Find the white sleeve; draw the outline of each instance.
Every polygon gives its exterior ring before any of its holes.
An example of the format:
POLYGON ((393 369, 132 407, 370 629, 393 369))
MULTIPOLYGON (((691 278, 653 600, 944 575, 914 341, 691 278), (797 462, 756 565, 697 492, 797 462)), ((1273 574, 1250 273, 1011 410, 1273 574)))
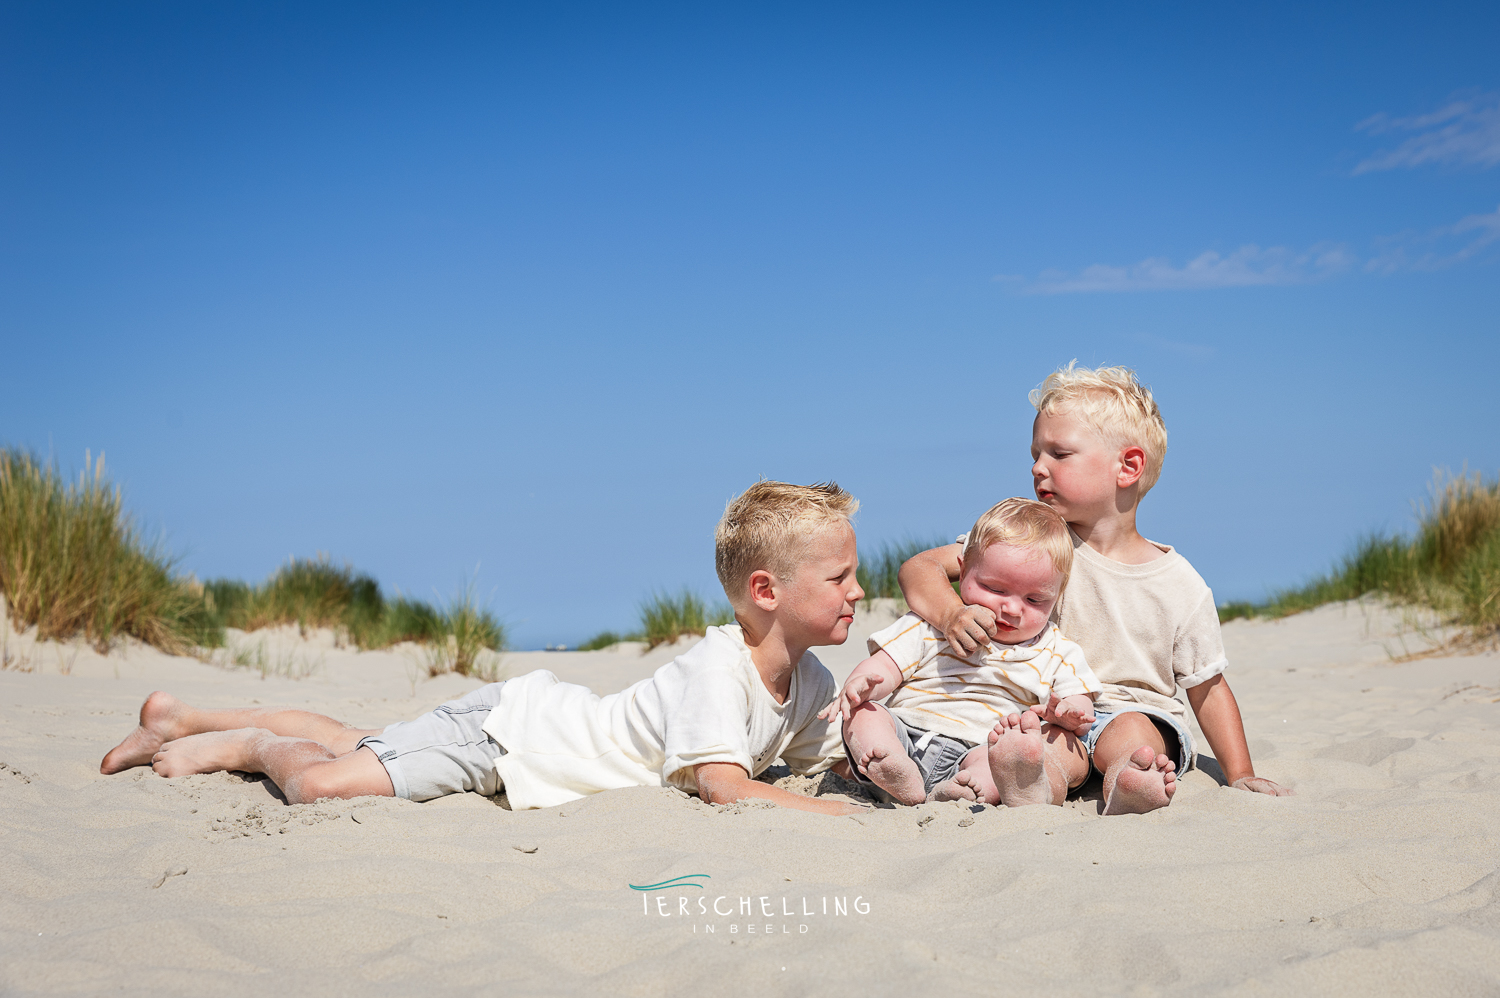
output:
POLYGON ((1205 587, 1203 598, 1178 631, 1173 645, 1173 671, 1178 685, 1185 689, 1192 688, 1224 672, 1227 662, 1217 611, 1211 591, 1205 587))
POLYGON ((753 766, 748 733, 750 704, 745 686, 730 669, 704 664, 678 673, 681 681, 661 690, 665 757, 662 774, 669 783, 677 771, 712 762, 737 763, 749 776, 753 766))
POLYGON ((799 712, 807 715, 807 719, 793 735, 781 754, 782 760, 798 775, 823 772, 844 756, 841 723, 819 719, 816 712, 832 700, 837 692, 837 687, 829 671, 819 663, 815 672, 808 670, 817 680, 808 682, 802 695, 806 703, 799 705, 799 712))
POLYGON ((1056 642, 1058 661, 1052 677, 1051 689, 1059 698, 1080 694, 1093 694, 1102 691, 1101 683, 1088 665, 1082 649, 1079 645, 1059 635, 1056 642))
POLYGON ((920 664, 929 639, 936 636, 936 630, 914 613, 907 613, 888 626, 872 634, 867 640, 867 649, 872 656, 883 649, 891 657, 904 679, 909 678, 913 669, 920 664))

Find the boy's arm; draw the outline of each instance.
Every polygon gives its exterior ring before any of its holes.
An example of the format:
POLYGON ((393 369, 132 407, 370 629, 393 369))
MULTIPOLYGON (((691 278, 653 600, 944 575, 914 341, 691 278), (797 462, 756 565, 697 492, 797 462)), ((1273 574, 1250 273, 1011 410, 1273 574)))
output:
POLYGON ((956 543, 918 553, 905 562, 899 571, 898 578, 904 596, 911 610, 942 632, 951 645, 965 655, 971 654, 980 646, 989 646, 991 639, 998 633, 993 612, 984 607, 966 606, 952 588, 960 573, 959 557, 963 546, 956 543))
POLYGON ((1264 778, 1255 775, 1243 728, 1242 718, 1234 695, 1222 673, 1186 690, 1187 696, 1205 736, 1229 783, 1236 788, 1277 796, 1291 795, 1292 791, 1264 778))
POLYGON ((717 762, 700 764, 692 767, 700 798, 712 804, 725 804, 749 798, 765 799, 782 806, 822 814, 838 816, 862 813, 866 807, 848 802, 806 797, 751 779, 745 769, 734 763, 717 762))

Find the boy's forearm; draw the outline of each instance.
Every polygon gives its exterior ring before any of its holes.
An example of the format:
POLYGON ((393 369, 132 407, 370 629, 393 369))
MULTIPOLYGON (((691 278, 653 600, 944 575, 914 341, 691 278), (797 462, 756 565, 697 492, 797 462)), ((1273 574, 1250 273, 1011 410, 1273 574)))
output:
POLYGON ((1228 782, 1232 785, 1237 781, 1255 775, 1237 702, 1227 682, 1221 674, 1186 691, 1200 726, 1228 782))
POLYGON ((954 611, 962 609, 963 603, 952 587, 952 581, 957 578, 957 565, 949 566, 935 552, 943 549, 916 554, 903 564, 898 573, 898 580, 907 603, 911 610, 936 627, 954 611))
POLYGON ((805 811, 835 816, 856 813, 862 809, 856 805, 841 801, 818 799, 797 794, 751 779, 743 768, 734 764, 711 764, 695 767, 694 772, 700 798, 710 803, 722 805, 749 798, 768 800, 779 805, 805 811))
POLYGON ((890 695, 902 682, 901 673, 889 655, 883 650, 856 666, 845 683, 846 687, 850 681, 866 676, 875 676, 877 683, 866 695, 866 700, 881 700, 890 695))

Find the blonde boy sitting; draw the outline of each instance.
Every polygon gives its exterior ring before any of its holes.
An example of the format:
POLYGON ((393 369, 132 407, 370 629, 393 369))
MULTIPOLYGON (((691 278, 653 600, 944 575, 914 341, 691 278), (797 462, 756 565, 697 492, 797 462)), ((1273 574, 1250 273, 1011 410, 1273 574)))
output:
MULTIPOLYGON (((1169 546, 1146 540, 1136 529, 1136 508, 1159 477, 1168 439, 1163 419, 1150 391, 1125 368, 1081 369, 1071 364, 1053 374, 1030 396, 1036 411, 1031 452, 1036 496, 1067 520, 1076 550, 1071 584, 1055 615, 1062 629, 1082 646, 1103 685, 1094 723, 1082 738, 1095 767, 1104 777, 1105 814, 1149 811, 1170 804, 1178 774, 1194 763, 1194 746, 1176 690, 1182 687, 1228 783, 1238 788, 1278 796, 1291 792, 1254 773, 1237 704, 1223 673, 1227 664, 1212 592, 1186 559, 1169 546)), ((994 609, 954 593, 948 580, 959 576, 963 537, 960 542, 916 555, 903 566, 899 578, 909 605, 965 653, 1004 637, 994 609)))
POLYGON ((968 799, 1012 806, 1063 802, 1068 790, 1088 776, 1088 757, 1078 739, 1094 722, 1093 697, 1101 690, 1078 645, 1064 638, 1048 616, 1068 582, 1074 550, 1063 518, 1039 501, 1007 499, 986 512, 971 529, 958 561, 963 601, 987 608, 996 627, 995 647, 958 653, 939 630, 911 612, 867 639, 872 656, 854 669, 836 700, 819 715, 833 719, 842 715, 845 746, 859 782, 874 785, 899 803, 911 805, 930 800, 968 799))
POLYGON ((599 791, 632 786, 676 786, 717 804, 753 797, 804 810, 835 815, 857 812, 856 804, 800 796, 751 779, 781 758, 797 773, 819 772, 842 760, 839 732, 816 714, 836 690, 832 677, 808 648, 844 642, 862 591, 855 580, 856 550, 850 519, 859 503, 832 483, 804 487, 762 480, 728 505, 715 536, 718 575, 735 610, 736 623, 712 629, 688 651, 625 691, 601 698, 544 670, 484 687, 412 721, 372 730, 353 729, 320 714, 277 708, 199 710, 158 691, 141 708, 140 726, 102 760, 101 773, 147 764, 163 776, 230 770, 267 774, 291 804, 377 794, 423 800, 466 790, 492 796, 504 788, 514 809, 558 805, 599 791))

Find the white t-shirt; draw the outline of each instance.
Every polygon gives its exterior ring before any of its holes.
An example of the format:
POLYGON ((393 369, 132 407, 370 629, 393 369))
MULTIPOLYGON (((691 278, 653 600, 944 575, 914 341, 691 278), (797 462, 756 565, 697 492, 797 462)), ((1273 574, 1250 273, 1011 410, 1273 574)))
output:
POLYGON ((1101 688, 1078 645, 1064 637, 1052 622, 1032 640, 1013 646, 996 642, 965 657, 953 649, 942 633, 912 612, 867 639, 871 654, 884 649, 900 670, 904 681, 884 702, 892 714, 911 726, 943 734, 976 745, 983 743, 1000 718, 1046 702, 1052 690, 1060 697, 1099 692, 1101 688))
POLYGON ((601 698, 583 686, 564 683, 549 671, 539 670, 505 682, 499 700, 482 727, 504 750, 495 763, 513 809, 554 806, 603 790, 634 786, 674 786, 692 792, 696 790, 692 766, 712 762, 736 763, 754 777, 781 759, 797 774, 823 771, 843 755, 839 726, 815 717, 837 692, 831 674, 809 651, 794 668, 787 702, 778 705, 762 682, 737 624, 709 628, 703 640, 647 678, 620 692, 601 698))
MULTIPOLYGON (((1177 689, 1194 687, 1222 673, 1227 665, 1216 605, 1210 588, 1185 558, 1169 546, 1149 541, 1165 555, 1145 564, 1129 565, 1107 558, 1092 549, 1070 530, 1074 546, 1074 561, 1069 583, 1053 614, 1063 631, 1080 644, 1104 689, 1097 702, 1104 707, 1112 701, 1144 704, 1183 717, 1185 706, 1173 696, 1177 689)), ((965 544, 967 533, 957 540, 965 544)))

